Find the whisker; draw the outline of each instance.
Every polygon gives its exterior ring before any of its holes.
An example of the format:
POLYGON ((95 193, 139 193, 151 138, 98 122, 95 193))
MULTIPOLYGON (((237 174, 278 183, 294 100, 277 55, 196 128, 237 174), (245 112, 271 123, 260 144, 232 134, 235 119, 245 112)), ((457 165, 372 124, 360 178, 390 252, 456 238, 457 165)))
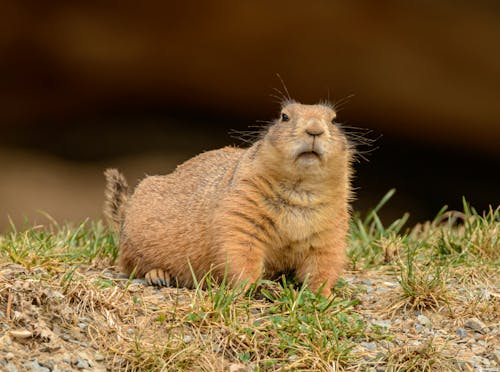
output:
POLYGON ((288 101, 290 101, 292 100, 288 90, 285 83, 284 82, 284 81, 279 73, 276 74, 280 81, 286 93, 286 97, 288 101))
POLYGON ((263 120, 256 120, 256 124, 247 126, 252 129, 248 130, 229 129, 228 133, 231 138, 238 140, 246 144, 250 144, 251 145, 263 138, 269 127, 271 125, 275 123, 275 121, 263 120))
POLYGON ((369 161, 368 156, 379 148, 373 146, 383 135, 379 135, 376 137, 371 137, 375 132, 371 129, 366 128, 347 125, 340 123, 336 123, 339 127, 344 133, 349 142, 349 143, 355 154, 353 159, 357 162, 360 162, 360 159, 365 161, 369 161))
MULTIPOLYGON (((261 123, 269 125, 269 124, 273 124, 274 122, 274 120, 256 120, 257 123, 261 123)), ((253 127, 262 127, 265 125, 252 125, 254 126, 249 126, 250 128, 253 127)))
MULTIPOLYGON (((269 96, 275 99, 273 102, 278 104, 282 105, 285 100, 286 102, 286 99, 284 99, 281 97, 274 94, 270 94, 269 96)), ((275 89, 274 87, 273 89, 275 89)))
POLYGON ((352 98, 356 95, 354 94, 350 94, 344 97, 343 97, 336 101, 334 101, 332 105, 333 105, 334 111, 338 113, 338 112, 342 111, 342 109, 350 100, 352 98))
POLYGON ((286 101, 288 99, 286 95, 280 90, 277 88, 272 88, 274 92, 275 91, 278 95, 277 97, 276 95, 273 97, 278 98, 279 98, 281 102, 286 101))

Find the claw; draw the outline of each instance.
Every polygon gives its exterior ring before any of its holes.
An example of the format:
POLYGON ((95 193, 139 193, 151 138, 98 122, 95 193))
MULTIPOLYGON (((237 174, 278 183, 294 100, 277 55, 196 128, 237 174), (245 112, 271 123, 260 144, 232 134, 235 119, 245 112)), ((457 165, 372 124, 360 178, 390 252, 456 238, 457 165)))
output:
POLYGON ((153 286, 166 286, 164 287, 170 286, 170 276, 167 271, 165 271, 162 269, 152 269, 154 270, 150 270, 145 276, 145 279, 148 285, 153 286))

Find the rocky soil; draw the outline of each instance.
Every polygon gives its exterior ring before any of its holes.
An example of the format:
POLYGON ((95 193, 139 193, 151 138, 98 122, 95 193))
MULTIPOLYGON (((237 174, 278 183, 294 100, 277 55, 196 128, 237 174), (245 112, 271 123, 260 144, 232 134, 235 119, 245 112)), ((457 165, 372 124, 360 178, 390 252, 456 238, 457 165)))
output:
MULTIPOLYGON (((98 329, 102 323, 112 331, 125 338, 137 334, 140 323, 137 319, 112 308, 109 303, 128 305, 123 296, 132 294, 132 300, 151 304, 177 301, 180 307, 184 301, 189 307, 190 291, 170 288, 158 289, 145 286, 141 279, 128 283, 112 268, 101 271, 90 268, 73 273, 80 279, 69 284, 62 272, 57 280, 46 280, 48 273, 42 269, 29 271, 18 265, 8 264, 0 268, 0 370, 5 371, 32 371, 36 372, 89 370, 94 371, 112 370, 124 365, 120 360, 120 352, 109 345, 98 329), (100 282, 101 291, 88 291, 87 285, 100 282)), ((419 370, 410 368, 415 360, 435 360, 433 370, 482 371, 500 371, 500 288, 496 274, 475 279, 464 274, 464 280, 452 291, 455 295, 448 305, 433 309, 413 310, 398 300, 402 296, 396 274, 380 270, 368 272, 350 272, 345 275, 341 295, 360 299, 353 311, 363 319, 371 338, 356 345, 352 351, 353 361, 342 367, 348 370, 374 371, 419 370)), ((221 370, 248 370, 252 365, 220 363, 221 370)), ((140 310, 133 316, 157 316, 140 310)), ((185 336, 184 341, 189 346, 191 336, 185 336)))

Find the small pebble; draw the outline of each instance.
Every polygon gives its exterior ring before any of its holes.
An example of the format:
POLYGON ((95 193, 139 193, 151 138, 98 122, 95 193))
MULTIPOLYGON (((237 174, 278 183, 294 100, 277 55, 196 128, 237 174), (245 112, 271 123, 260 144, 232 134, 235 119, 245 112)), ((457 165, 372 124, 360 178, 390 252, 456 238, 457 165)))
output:
POLYGON ((395 345, 391 342, 386 340, 381 340, 379 343, 383 348, 388 349, 392 349, 394 346, 395 345))
POLYGON ((190 343, 192 341, 192 337, 188 335, 185 335, 183 339, 184 343, 190 343))
POLYGON ((415 326, 415 330, 418 332, 421 332, 424 328, 424 326, 420 324, 416 324, 415 326))
POLYGON ((457 335, 461 338, 465 337, 467 335, 467 331, 466 330, 462 328, 458 328, 456 331, 457 335))
POLYGON ((17 367, 13 364, 9 362, 5 365, 6 371, 11 372, 18 372, 18 371, 17 367))
POLYGON ((500 349, 496 349, 492 352, 491 357, 498 365, 500 365, 500 349))
POLYGON ((78 326, 80 329, 85 330, 87 329, 88 325, 85 323, 79 323, 78 326))
POLYGON ((105 358, 105 356, 104 355, 100 353, 96 353, 94 356, 95 361, 98 361, 99 362, 104 360, 105 358))
POLYGON ((376 349, 377 347, 377 346, 376 342, 361 342, 360 345, 366 349, 372 351, 376 349))
POLYGON ((482 321, 477 318, 471 318, 465 322, 464 327, 472 329, 478 332, 488 331, 486 326, 482 321))
POLYGON ((49 360, 45 361, 41 361, 38 363, 42 366, 47 368, 51 371, 53 371, 55 366, 54 362, 52 360, 49 360))
POLYGON ((424 315, 418 315, 417 318, 418 322, 422 325, 428 328, 431 328, 432 326, 432 324, 429 318, 424 315))
POLYGON ((382 284, 388 287, 392 287, 393 288, 398 286, 398 284, 394 282, 386 282, 388 281, 382 283, 382 284))
POLYGON ((26 369, 31 371, 32 372, 50 372, 50 369, 45 367, 41 366, 36 359, 31 362, 27 362, 23 364, 26 369))
POLYGON ((13 330, 9 332, 12 337, 20 339, 25 339, 29 338, 33 336, 32 332, 29 331, 25 329, 19 329, 17 330, 13 330))
POLYGON ((14 354, 12 352, 8 352, 5 356, 6 361, 7 360, 10 360, 14 358, 14 354))
POLYGON ((371 323, 380 327, 386 328, 390 328, 391 326, 391 321, 389 320, 372 320, 372 322, 371 323))
POLYGON ((487 290, 482 290, 480 294, 480 298, 488 301, 491 299, 491 293, 487 290))
POLYGON ((479 355, 483 354, 486 350, 485 348, 481 346, 476 344, 477 345, 471 345, 471 350, 475 355, 479 355))
POLYGON ((79 359, 76 364, 76 367, 79 369, 90 369, 90 365, 87 360, 79 359))

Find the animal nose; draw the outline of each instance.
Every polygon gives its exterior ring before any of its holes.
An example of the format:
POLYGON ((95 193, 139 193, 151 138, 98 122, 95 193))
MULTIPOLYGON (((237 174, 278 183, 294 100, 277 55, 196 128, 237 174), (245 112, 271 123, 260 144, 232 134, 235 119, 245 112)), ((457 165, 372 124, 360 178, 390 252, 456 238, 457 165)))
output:
POLYGON ((313 137, 322 135, 324 132, 324 128, 318 123, 314 123, 310 125, 305 130, 308 135, 313 136, 313 137))

